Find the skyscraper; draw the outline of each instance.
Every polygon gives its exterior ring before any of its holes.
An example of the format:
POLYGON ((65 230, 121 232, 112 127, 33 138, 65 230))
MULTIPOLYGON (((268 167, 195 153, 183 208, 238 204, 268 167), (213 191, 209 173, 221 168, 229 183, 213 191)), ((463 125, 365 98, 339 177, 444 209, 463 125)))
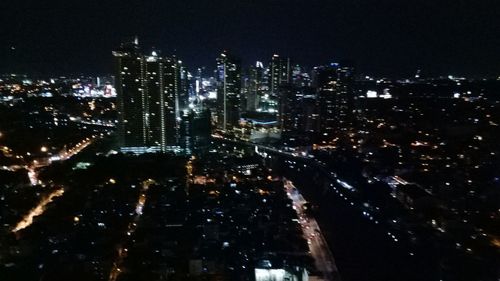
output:
POLYGON ((218 84, 217 95, 217 123, 220 130, 227 131, 238 125, 240 110, 241 78, 241 70, 240 61, 227 53, 228 52, 223 52, 217 59, 217 69, 216 71, 218 84))
POLYGON ((316 96, 313 88, 307 87, 298 87, 291 85, 282 87, 280 91, 280 119, 279 121, 280 127, 283 133, 292 135, 317 132, 318 116, 316 106, 316 96))
POLYGON ((140 52, 137 40, 122 44, 119 49, 113 52, 115 60, 116 83, 117 97, 118 121, 118 138, 120 147, 145 147, 147 140, 147 107, 146 98, 147 94, 145 90, 144 79, 145 62, 140 52))
POLYGON ((117 66, 117 83, 119 126, 118 134, 121 151, 139 153, 171 150, 176 148, 178 144, 178 129, 176 117, 180 84, 180 68, 176 58, 162 57, 155 50, 148 56, 141 55, 137 42, 122 44, 121 48, 113 53, 117 66))
POLYGON ((290 59, 288 58, 283 58, 276 54, 272 58, 268 68, 267 79, 268 77, 268 93, 263 96, 261 100, 260 107, 262 111, 271 113, 278 117, 279 111, 280 91, 281 87, 289 84, 291 76, 290 59))
POLYGON ((178 64, 180 77, 179 84, 179 96, 178 94, 179 110, 181 111, 187 109, 189 104, 190 73, 188 72, 186 67, 182 64, 182 61, 178 60, 177 62, 178 64))
POLYGON ((249 68, 248 78, 246 81, 246 111, 256 111, 259 106, 259 101, 263 95, 264 89, 264 68, 262 62, 257 61, 255 65, 249 68))
POLYGON ((320 131, 324 138, 331 139, 336 131, 345 129, 352 120, 353 100, 352 86, 354 69, 349 66, 343 66, 337 63, 333 63, 329 65, 318 67, 314 69, 314 80, 313 85, 316 87, 318 96, 320 121, 320 131))
POLYGON ((269 87, 271 94, 278 94, 279 88, 282 85, 290 83, 291 72, 290 59, 288 58, 283 58, 276 54, 274 54, 271 60, 269 67, 269 87))
POLYGON ((159 147, 161 151, 165 151, 177 145, 178 139, 177 113, 178 103, 177 101, 180 87, 180 67, 175 57, 160 57, 155 51, 151 55, 146 57, 146 68, 147 80, 146 89, 148 93, 148 124, 149 132, 147 145, 150 147, 159 147))

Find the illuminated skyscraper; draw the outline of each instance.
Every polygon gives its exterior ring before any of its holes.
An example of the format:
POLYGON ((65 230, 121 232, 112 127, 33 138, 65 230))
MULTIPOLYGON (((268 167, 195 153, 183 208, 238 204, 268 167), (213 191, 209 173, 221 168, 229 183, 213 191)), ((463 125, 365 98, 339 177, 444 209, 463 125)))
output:
POLYGON ((241 78, 241 69, 239 60, 231 56, 227 52, 223 52, 217 59, 217 69, 216 71, 218 84, 217 95, 217 124, 219 128, 224 131, 231 130, 238 124, 240 111, 241 78))
POLYGON ((116 85, 118 97, 118 104, 119 124, 118 133, 120 146, 124 152, 129 152, 139 153, 171 150, 177 148, 178 138, 178 129, 176 117, 180 84, 180 68, 176 58, 162 57, 154 50, 150 56, 145 56, 140 53, 137 42, 123 44, 118 51, 113 52, 117 67, 117 78, 116 85))
POLYGON ((140 52, 137 40, 134 42, 123 43, 118 50, 112 53, 115 59, 116 75, 117 104, 119 121, 118 126, 118 137, 120 147, 142 147, 146 146, 147 138, 147 94, 145 90, 144 79, 145 62, 140 52))
MULTIPOLYGON (((179 112, 188 108, 189 100, 190 77, 190 73, 188 72, 186 67, 183 65, 182 61, 178 60, 177 62, 179 69, 180 78, 179 83, 179 96, 178 94, 179 112)), ((180 114, 176 117, 178 117, 183 114, 180 114)))
POLYGON ((313 88, 307 87, 298 87, 290 85, 282 87, 280 97, 280 119, 279 121, 280 127, 283 133, 294 134, 313 133, 317 132, 318 126, 318 117, 316 105, 316 95, 313 88))
POLYGON ((261 111, 271 113, 277 116, 279 111, 280 91, 281 87, 288 85, 290 82, 291 75, 290 62, 290 58, 282 58, 278 55, 274 54, 272 58, 268 68, 267 76, 268 82, 268 90, 266 94, 261 97, 260 108, 261 111))
POLYGON ((179 91, 180 77, 179 65, 176 58, 160 57, 155 51, 151 55, 146 57, 146 90, 148 94, 147 98, 148 108, 148 129, 147 147, 159 147, 161 151, 165 151, 176 145, 178 140, 178 135, 176 118, 177 104, 177 99, 179 91))
POLYGON ((318 96, 320 121, 320 131, 323 136, 328 139, 332 138, 335 132, 339 130, 344 130, 352 120, 353 101, 354 97, 352 91, 353 74, 354 70, 352 67, 342 66, 336 63, 325 66, 314 68, 314 80, 313 85, 316 87, 318 96))
POLYGON ((276 54, 272 58, 269 67, 269 87, 271 94, 278 94, 279 88, 281 86, 290 83, 291 72, 290 59, 288 58, 283 58, 276 54))
POLYGON ((247 83, 246 86, 246 110, 251 111, 256 111, 259 106, 259 102, 264 92, 264 68, 262 62, 257 61, 255 66, 251 66, 249 70, 247 83))

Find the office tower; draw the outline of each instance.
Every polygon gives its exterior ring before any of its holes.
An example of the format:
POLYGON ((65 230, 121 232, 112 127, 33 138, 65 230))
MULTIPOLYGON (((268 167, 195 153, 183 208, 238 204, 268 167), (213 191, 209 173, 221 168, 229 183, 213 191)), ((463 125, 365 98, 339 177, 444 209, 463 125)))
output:
POLYGON ((178 132, 177 117, 179 105, 177 100, 180 92, 181 67, 176 57, 160 57, 158 63, 162 72, 157 74, 162 84, 154 95, 160 98, 160 103, 154 106, 158 106, 163 113, 160 119, 150 125, 163 128, 160 137, 161 142, 160 145, 162 151, 170 150, 173 147, 177 146, 178 142, 178 132))
POLYGON ((314 81, 313 83, 317 90, 319 107, 320 121, 320 131, 325 139, 332 139, 335 132, 346 130, 349 125, 352 121, 353 99, 352 87, 353 77, 353 68, 349 66, 342 66, 336 62, 326 66, 318 67, 314 69, 314 81))
POLYGON ((247 90, 246 95, 246 111, 256 111, 259 106, 259 102, 264 93, 265 89, 264 84, 264 75, 265 71, 262 62, 257 61, 255 66, 251 66, 249 70, 247 83, 246 86, 247 90))
POLYGON ((192 148, 191 134, 192 124, 192 114, 191 110, 187 109, 181 111, 180 122, 179 128, 180 127, 179 133, 180 139, 179 145, 180 143, 181 148, 190 153, 192 148))
POLYGON ((177 110, 177 99, 179 92, 180 67, 175 57, 160 57, 157 52, 153 51, 151 55, 144 57, 145 61, 145 86, 144 90, 148 93, 146 101, 147 105, 147 130, 148 132, 146 146, 154 150, 166 151, 177 145, 177 118, 176 114, 177 110))
POLYGON ((269 89, 272 94, 277 94, 280 86, 286 84, 290 83, 291 69, 290 62, 290 58, 283 58, 276 54, 273 56, 269 65, 269 89))
POLYGON ((261 96, 259 107, 259 111, 271 113, 278 117, 279 112, 280 88, 281 87, 290 83, 291 73, 290 62, 290 58, 282 58, 278 55, 274 54, 272 58, 268 68, 267 75, 268 92, 261 96))
POLYGON ((240 110, 241 77, 240 61, 230 55, 226 52, 223 52, 217 59, 217 68, 216 70, 218 86, 217 91, 217 105, 218 103, 217 123, 220 130, 229 131, 238 125, 240 110))
POLYGON ((160 94, 164 86, 163 75, 160 74, 163 72, 161 58, 158 56, 156 50, 149 56, 145 57, 145 69, 144 86, 144 90, 147 94, 146 105, 147 111, 146 115, 147 133, 147 139, 146 146, 151 146, 160 147, 165 141, 164 136, 165 138, 165 123, 161 121, 165 119, 164 96, 160 94))
POLYGON ((201 107, 196 107, 193 109, 183 110, 181 118, 180 127, 180 145, 184 150, 189 151, 198 150, 203 148, 210 143, 211 129, 211 115, 209 110, 201 107))
POLYGON ((174 150, 178 143, 177 109, 180 84, 180 67, 175 57, 162 57, 155 51, 147 56, 141 54, 136 40, 132 43, 123 44, 118 51, 113 52, 118 67, 117 79, 119 127, 118 134, 121 151, 138 153, 174 150))
POLYGON ((302 113, 304 117, 303 126, 303 131, 307 133, 312 133, 314 134, 319 132, 320 117, 317 106, 318 102, 317 101, 317 95, 309 92, 303 96, 302 103, 302 113))
POLYGON ((283 133, 290 132, 298 132, 300 128, 301 121, 300 114, 301 109, 300 105, 302 98, 302 92, 297 88, 290 85, 280 88, 280 100, 279 121, 280 127, 283 133))
POLYGON ((119 122, 118 125, 118 137, 120 147, 145 147, 147 140, 147 107, 145 86, 143 76, 144 78, 145 62, 143 56, 141 55, 137 40, 122 44, 118 50, 113 52, 115 63, 116 80, 115 85, 117 92, 117 105, 119 122))
POLYGON ((180 76, 179 85, 179 93, 178 97, 179 107, 178 105, 179 111, 181 111, 188 108, 189 102, 189 93, 190 79, 190 75, 185 66, 183 66, 182 61, 178 60, 178 64, 180 76))
POLYGON ((316 95, 313 88, 307 87, 298 87, 290 85, 281 87, 280 104, 280 128, 284 134, 293 134, 312 133, 317 132, 318 122, 318 116, 316 108, 316 95))

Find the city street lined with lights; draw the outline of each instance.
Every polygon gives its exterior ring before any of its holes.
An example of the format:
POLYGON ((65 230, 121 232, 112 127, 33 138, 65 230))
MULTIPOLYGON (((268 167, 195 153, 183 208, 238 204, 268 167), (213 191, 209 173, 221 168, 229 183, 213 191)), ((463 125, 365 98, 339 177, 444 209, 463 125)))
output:
POLYGON ((333 256, 316 220, 312 216, 305 214, 305 205, 307 202, 290 180, 284 179, 284 186, 288 196, 293 202, 293 207, 299 218, 301 227, 305 237, 307 239, 310 251, 315 261, 317 267, 323 274, 325 280, 336 281, 340 281, 340 276, 333 256))
POLYGON ((20 222, 12 229, 12 232, 15 233, 28 227, 33 223, 34 218, 43 214, 46 209, 48 204, 50 204, 53 200, 53 199, 61 196, 65 193, 63 188, 59 188, 51 193, 45 198, 40 201, 38 205, 33 208, 28 214, 24 216, 20 222))

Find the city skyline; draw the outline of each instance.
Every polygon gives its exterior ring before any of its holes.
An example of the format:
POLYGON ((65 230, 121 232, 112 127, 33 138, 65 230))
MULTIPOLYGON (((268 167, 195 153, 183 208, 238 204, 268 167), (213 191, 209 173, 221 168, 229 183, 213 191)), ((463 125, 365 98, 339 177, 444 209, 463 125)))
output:
POLYGON ((500 36, 500 1, 484 0, 397 1, 327 0, 178 1, 152 0, 108 1, 8 0, 0 8, 0 82, 0 280, 5 281, 179 281, 500 281, 500 36))
POLYGON ((462 2, 442 1, 435 3, 404 3, 400 1, 382 1, 376 6, 348 1, 271 1, 265 3, 261 1, 244 2, 234 6, 229 0, 213 3, 192 1, 188 3, 152 1, 145 3, 133 1, 123 5, 116 1, 99 2, 94 1, 63 3, 53 0, 41 3, 34 1, 11 2, 4 3, 3 25, 8 27, 1 31, 2 41, 0 45, 0 72, 17 72, 33 74, 51 74, 58 75, 70 73, 103 74, 112 72, 112 66, 107 59, 108 50, 114 48, 126 39, 138 35, 144 46, 155 47, 184 58, 186 64, 191 70, 202 66, 211 67, 214 58, 225 49, 242 58, 242 66, 248 65, 276 53, 293 58, 297 63, 310 67, 344 59, 352 60, 359 72, 369 75, 403 78, 413 75, 418 68, 427 75, 498 76, 500 56, 497 51, 499 19, 495 16, 500 9, 500 5, 496 1, 462 2))

